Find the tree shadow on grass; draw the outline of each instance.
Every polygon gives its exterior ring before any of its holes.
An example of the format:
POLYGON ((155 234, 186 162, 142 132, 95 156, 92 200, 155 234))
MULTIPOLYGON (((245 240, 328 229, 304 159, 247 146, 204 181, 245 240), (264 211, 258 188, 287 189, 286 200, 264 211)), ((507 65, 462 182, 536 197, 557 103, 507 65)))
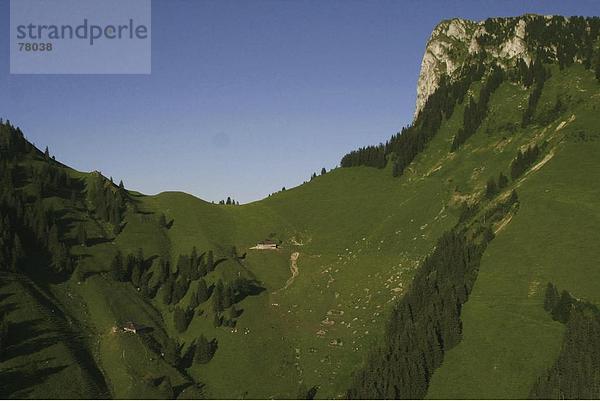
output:
POLYGON ((38 385, 50 376, 58 373, 65 369, 67 365, 38 369, 35 363, 26 366, 0 371, 0 398, 6 399, 9 398, 16 398, 20 399, 31 398, 30 394, 34 386, 38 385))
POLYGON ((35 319, 27 321, 14 323, 9 323, 8 330, 7 340, 8 346, 1 358, 4 362, 20 356, 28 356, 36 353, 61 341, 62 338, 55 333, 46 329, 40 325, 43 319, 35 319))
POLYGON ((105 237, 98 237, 96 238, 91 238, 87 240, 87 246, 93 246, 105 243, 111 242, 112 240, 105 237))

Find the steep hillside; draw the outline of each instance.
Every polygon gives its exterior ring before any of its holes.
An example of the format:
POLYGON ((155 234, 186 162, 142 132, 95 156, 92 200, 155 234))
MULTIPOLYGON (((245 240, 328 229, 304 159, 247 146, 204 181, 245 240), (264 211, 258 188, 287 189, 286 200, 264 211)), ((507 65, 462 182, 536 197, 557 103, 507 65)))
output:
POLYGON ((595 117, 600 107, 600 88, 594 63, 598 55, 598 21, 527 16, 479 23, 459 20, 444 22, 433 33, 423 63, 415 123, 384 145, 359 150, 345 157, 341 166, 302 185, 247 205, 216 205, 176 191, 149 196, 126 190, 98 172, 80 174, 27 143, 19 129, 8 122, 0 124, 0 372, 3 397, 111 398, 424 398, 523 398, 545 392, 543 385, 566 360, 562 345, 568 323, 556 321, 544 308, 547 282, 596 304, 600 279, 595 264, 599 259, 595 233, 599 218, 598 194, 600 135, 595 117), (564 37, 591 44, 591 55, 577 47, 568 62, 559 50, 553 56, 537 45, 559 48, 564 37), (496 41, 507 43, 498 54, 484 51, 496 41), (540 21, 552 27, 552 35, 538 35, 540 21), (260 242, 278 245, 277 249, 252 249, 260 242))

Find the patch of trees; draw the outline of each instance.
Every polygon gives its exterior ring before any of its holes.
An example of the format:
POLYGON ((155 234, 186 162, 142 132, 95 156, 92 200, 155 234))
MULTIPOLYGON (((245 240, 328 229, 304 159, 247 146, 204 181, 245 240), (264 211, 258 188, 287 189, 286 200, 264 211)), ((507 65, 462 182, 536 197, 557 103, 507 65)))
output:
POLYGON ((507 186, 509 182, 508 178, 501 171, 497 180, 493 176, 488 180, 486 184, 486 198, 491 199, 495 196, 507 186))
POLYGON ((217 347, 216 344, 216 339, 213 339, 210 343, 203 334, 199 336, 194 345, 195 346, 194 355, 194 362, 201 364, 205 364, 209 362, 213 357, 217 347))
POLYGON ((394 307, 391 318, 385 330, 384 344, 368 359, 366 365, 354 376, 354 384, 347 394, 350 399, 419 399, 425 396, 431 376, 434 370, 441 365, 445 352, 458 344, 462 334, 462 325, 460 319, 461 307, 467 300, 476 278, 480 260, 486 245, 485 243, 477 244, 466 238, 463 232, 452 231, 443 235, 438 242, 433 253, 424 260, 409 290, 400 303, 394 307))
POLYGON ((188 308, 184 310, 181 307, 177 306, 174 311, 173 317, 176 330, 180 333, 182 333, 186 331, 188 327, 191 322, 194 315, 194 309, 188 308))
POLYGON ((540 154, 540 148, 536 145, 532 145, 523 152, 519 150, 516 157, 511 163, 510 168, 510 172, 512 180, 515 180, 521 176, 538 158, 540 154))
POLYGON ((529 395, 533 399, 596 399, 600 398, 600 336, 600 312, 596 306, 588 302, 576 299, 564 290, 560 293, 554 285, 549 283, 547 287, 544 302, 544 307, 551 315, 553 319, 567 325, 559 355, 553 365, 538 378, 529 395))
POLYGON ((582 17, 574 16, 567 19, 561 16, 552 16, 549 20, 542 16, 532 16, 526 27, 526 35, 529 49, 535 51, 543 62, 557 62, 561 69, 571 66, 576 60, 580 61, 585 68, 591 69, 594 59, 598 54, 598 50, 595 44, 600 36, 600 17, 582 17))
MULTIPOLYGON (((320 174, 321 176, 326 174, 327 172, 327 170, 323 167, 320 172, 320 174)), ((317 173, 313 173, 310 178, 311 181, 317 177, 317 173)))
POLYGON ((218 279, 212 294, 212 303, 213 321, 216 328, 222 325, 230 327, 235 327, 236 319, 241 315, 242 311, 237 308, 236 304, 248 296, 257 295, 265 289, 254 280, 250 280, 243 277, 238 277, 232 281, 226 282, 218 279))
POLYGON ((530 70, 530 76, 526 76, 524 84, 528 87, 532 81, 534 86, 532 91, 529 96, 527 106, 523 114, 521 123, 522 127, 525 127, 531 123, 534 114, 546 80, 549 78, 549 72, 544 67, 541 61, 538 59, 532 63, 530 70))
POLYGON ((89 203, 91 211, 93 211, 97 217, 113 225, 115 234, 120 233, 122 219, 126 206, 126 202, 128 195, 121 180, 119 187, 115 185, 100 174, 94 171, 88 179, 87 186, 87 199, 89 203))
POLYGON ((407 293, 394 307, 384 333, 384 343, 373 351, 362 368, 355 373, 352 387, 347 391, 347 397, 353 399, 419 399, 425 396, 432 374, 441 365, 445 353, 459 343, 462 337, 462 323, 460 318, 462 307, 467 300, 477 277, 481 258, 488 244, 494 237, 491 227, 495 222, 500 221, 519 199, 514 191, 509 198, 484 214, 483 218, 461 229, 459 225, 439 239, 432 253, 421 264, 407 293))
POLYGON ((507 40, 513 32, 517 23, 517 19, 511 18, 489 18, 484 21, 485 33, 475 38, 480 46, 499 46, 507 40))
POLYGON ((4 121, 1 117, 0 120, 0 160, 9 160, 13 161, 21 155, 29 153, 40 153, 31 143, 26 140, 23 133, 19 127, 14 127, 9 120, 4 121))
POLYGON ((152 343, 148 344, 149 348, 154 349, 158 347, 157 351, 162 353, 164 360, 171 365, 181 370, 190 368, 194 363, 199 364, 206 364, 212 359, 218 348, 218 343, 216 339, 208 341, 202 333, 199 337, 192 341, 186 351, 183 353, 183 345, 168 336, 165 342, 162 346, 156 342, 152 336, 146 335, 143 341, 152 343))
POLYGON ((68 190, 77 190, 77 184, 72 182, 64 169, 59 168, 58 164, 49 158, 44 159, 39 151, 26 141, 21 131, 7 123, 0 123, 0 152, 3 156, 0 161, 0 267, 14 271, 22 271, 25 266, 25 259, 35 257, 35 263, 28 264, 28 272, 33 272, 32 267, 48 266, 44 271, 63 277, 68 277, 74 270, 75 260, 70 254, 65 232, 56 212, 44 201, 44 197, 60 195, 68 190), (32 163, 21 163, 28 154, 44 162, 34 167, 32 163))
POLYGON ((24 252, 23 245, 19 236, 15 231, 8 215, 4 215, 0 214, 0 267, 15 272, 20 270, 20 266, 24 256, 24 252))
POLYGON ((126 282, 130 282, 144 296, 150 298, 155 297, 160 285, 161 276, 164 272, 165 267, 161 260, 154 273, 151 271, 152 260, 144 257, 143 251, 140 247, 135 254, 129 254, 125 257, 121 251, 117 251, 110 264, 110 270, 112 277, 115 281, 126 282), (153 280, 154 274, 158 274, 158 279, 153 280))
POLYGON ((239 206, 239 202, 237 202, 233 199, 231 197, 227 197, 227 200, 223 200, 219 201, 219 204, 222 205, 235 205, 239 206))
POLYGON ((463 125, 458 131, 454 138, 453 142, 451 146, 451 151, 456 151, 461 145, 465 143, 467 139, 473 135, 482 123, 487 114, 488 105, 491 94, 500 86, 504 79, 504 73, 500 67, 494 66, 490 74, 481 88, 478 101, 476 103, 471 96, 464 110, 463 117, 463 125))
POLYGON ((480 59, 476 58, 464 65, 458 78, 451 83, 443 76, 440 82, 438 89, 431 95, 412 125, 404 128, 384 144, 366 147, 350 152, 341 159, 341 167, 366 166, 380 168, 384 168, 388 162, 393 163, 392 172, 394 176, 400 176, 417 155, 422 152, 437 132, 443 120, 451 116, 457 103, 462 103, 471 83, 480 80, 484 73, 484 68, 480 59))
POLYGON ((198 286, 197 293, 191 299, 190 306, 193 310, 200 304, 206 301, 210 295, 210 291, 207 287, 203 277, 215 269, 216 263, 215 263, 213 251, 209 251, 204 254, 199 255, 194 246, 190 255, 180 255, 178 259, 176 272, 171 272, 169 266, 164 261, 159 282, 162 287, 162 299, 165 304, 177 304, 185 297, 193 281, 198 281, 198 286))

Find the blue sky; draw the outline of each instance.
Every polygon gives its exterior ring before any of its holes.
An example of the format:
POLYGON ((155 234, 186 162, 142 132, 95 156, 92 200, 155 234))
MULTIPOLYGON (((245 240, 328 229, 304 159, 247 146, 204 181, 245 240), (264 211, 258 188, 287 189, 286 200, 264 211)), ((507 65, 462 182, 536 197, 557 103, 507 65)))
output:
POLYGON ((169 190, 181 190, 210 201, 232 196, 241 202, 255 201, 274 191, 302 183, 313 171, 336 166, 344 153, 360 146, 379 143, 410 123, 414 109, 417 79, 424 47, 431 31, 440 20, 455 17, 482 19, 492 16, 509 16, 529 13, 575 15, 600 15, 600 3, 594 0, 563 1, 351 1, 288 1, 241 0, 237 1, 159 0, 152 1, 152 75, 10 75, 8 46, 9 22, 9 0, 0 0, 0 115, 22 128, 28 138, 41 148, 48 146, 56 158, 82 171, 99 170, 118 181, 122 178, 128 188, 151 194, 169 190))

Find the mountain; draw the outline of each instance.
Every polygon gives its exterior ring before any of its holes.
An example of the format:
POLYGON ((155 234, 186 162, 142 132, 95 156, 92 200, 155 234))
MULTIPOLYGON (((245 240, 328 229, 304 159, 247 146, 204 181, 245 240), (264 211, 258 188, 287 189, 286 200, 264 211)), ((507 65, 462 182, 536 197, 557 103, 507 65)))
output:
POLYGON ((441 22, 434 30, 423 59, 414 123, 383 144, 356 150, 343 157, 341 166, 308 182, 247 205, 216 205, 176 191, 149 196, 129 190, 98 172, 82 173, 63 165, 28 142, 19 128, 7 121, 0 124, 0 396, 28 398, 580 398, 598 397, 599 287, 597 229, 599 221, 600 137, 596 116, 600 106, 599 19, 528 16, 480 21, 453 20, 441 22))

